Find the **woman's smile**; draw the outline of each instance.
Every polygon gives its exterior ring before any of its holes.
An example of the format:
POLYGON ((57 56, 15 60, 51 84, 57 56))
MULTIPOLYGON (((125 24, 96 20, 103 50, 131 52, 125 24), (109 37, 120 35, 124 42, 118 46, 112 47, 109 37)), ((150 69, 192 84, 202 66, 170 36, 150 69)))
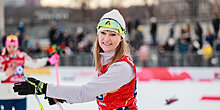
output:
POLYGON ((99 44, 103 51, 106 52, 110 52, 116 49, 121 41, 122 41, 122 37, 117 33, 113 31, 104 30, 100 32, 99 33, 98 37, 99 41, 99 44))

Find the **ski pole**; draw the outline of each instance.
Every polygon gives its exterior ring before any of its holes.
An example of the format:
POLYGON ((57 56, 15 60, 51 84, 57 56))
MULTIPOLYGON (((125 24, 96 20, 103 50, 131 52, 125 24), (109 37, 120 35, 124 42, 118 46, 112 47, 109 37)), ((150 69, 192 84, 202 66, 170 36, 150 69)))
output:
MULTIPOLYGON (((59 84, 59 66, 58 68, 59 64, 59 55, 60 54, 56 53, 50 57, 49 60, 48 60, 51 65, 54 65, 55 64, 56 75, 56 79, 58 86, 59 84)), ((64 110, 61 105, 62 104, 57 101, 57 103, 55 103, 59 106, 59 110, 64 110)))
MULTIPOLYGON (((59 65, 57 61, 55 64, 56 74, 57 84, 59 84, 59 66, 58 68, 59 65)), ((60 109, 58 110, 62 109, 60 110, 64 110, 59 102, 58 103, 58 100, 56 104, 59 106, 60 109)))
MULTIPOLYGON (((38 103, 40 108, 42 109, 40 110, 44 110, 44 109, 37 95, 35 94, 34 93, 35 99, 36 99, 38 103)), ((33 83, 29 81, 28 81, 27 77, 25 75, 21 75, 22 78, 26 81, 30 83, 33 83)))
POLYGON ((56 73, 56 77, 57 83, 59 86, 59 81, 60 83, 59 78, 59 71, 58 62, 56 62, 55 65, 56 73))
POLYGON ((57 100, 57 104, 61 110, 64 110, 59 102, 57 100))

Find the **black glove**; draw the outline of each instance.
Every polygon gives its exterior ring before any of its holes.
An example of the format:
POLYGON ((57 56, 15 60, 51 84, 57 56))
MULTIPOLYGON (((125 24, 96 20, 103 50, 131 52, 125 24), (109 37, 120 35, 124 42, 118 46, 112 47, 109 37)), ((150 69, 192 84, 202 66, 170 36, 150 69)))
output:
POLYGON ((48 60, 45 66, 50 66, 51 64, 49 62, 48 60))
POLYGON ((47 84, 35 79, 36 78, 32 78, 30 77, 29 76, 28 81, 21 82, 17 83, 15 83, 13 88, 14 90, 14 92, 18 92, 18 95, 24 95, 35 94, 39 95, 47 93, 46 92, 47 84))
POLYGON ((49 105, 53 105, 57 103, 54 101, 54 99, 58 101, 59 102, 63 103, 67 101, 62 99, 58 99, 47 97, 43 98, 45 99, 49 99, 48 100, 49 105))

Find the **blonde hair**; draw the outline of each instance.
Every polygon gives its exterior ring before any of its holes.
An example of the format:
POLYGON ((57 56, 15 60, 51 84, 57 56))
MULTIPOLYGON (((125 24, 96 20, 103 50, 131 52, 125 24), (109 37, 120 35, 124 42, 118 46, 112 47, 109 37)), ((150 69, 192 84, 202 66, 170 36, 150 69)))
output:
MULTIPOLYGON (((128 43, 123 40, 119 43, 119 44, 115 51, 115 53, 113 57, 111 58, 111 62, 107 65, 109 66, 116 62, 122 57, 126 55, 126 56, 130 57, 131 61, 132 59, 130 53, 130 49, 128 43)), ((97 37, 93 47, 93 55, 95 62, 96 69, 97 71, 101 69, 101 57, 100 53, 103 52, 104 52, 100 46, 98 41, 98 37, 97 37)))

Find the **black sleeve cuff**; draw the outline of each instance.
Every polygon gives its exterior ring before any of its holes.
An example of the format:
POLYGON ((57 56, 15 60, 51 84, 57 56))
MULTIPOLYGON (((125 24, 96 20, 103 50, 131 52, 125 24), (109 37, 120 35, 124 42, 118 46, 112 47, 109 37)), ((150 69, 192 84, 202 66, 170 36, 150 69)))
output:
POLYGON ((47 84, 46 82, 43 86, 43 90, 42 91, 45 95, 46 96, 47 84))

